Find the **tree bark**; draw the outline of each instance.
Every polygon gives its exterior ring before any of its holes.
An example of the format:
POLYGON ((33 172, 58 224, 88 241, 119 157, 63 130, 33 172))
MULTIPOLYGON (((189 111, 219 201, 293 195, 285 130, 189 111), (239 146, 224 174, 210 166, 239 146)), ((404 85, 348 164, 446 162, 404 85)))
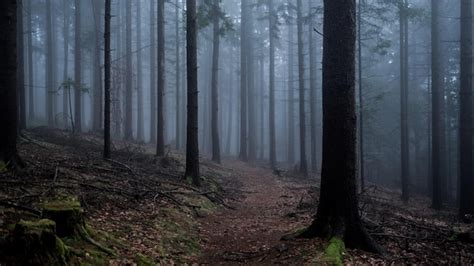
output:
POLYGON ((294 84, 294 38, 294 26, 289 24, 288 29, 288 75, 288 129, 288 143, 287 147, 288 157, 288 162, 291 168, 295 161, 295 128, 294 117, 295 119, 294 112, 294 89, 295 91, 294 84))
POLYGON ((125 140, 133 140, 133 80, 132 73, 133 73, 132 58, 132 0, 126 0, 126 35, 126 66, 125 89, 125 136, 125 140))
POLYGON ((156 113, 157 115, 156 102, 157 98, 156 93, 156 76, 157 72, 156 65, 156 33, 155 28, 156 18, 156 14, 155 1, 150 1, 150 62, 150 102, 151 106, 150 121, 150 143, 156 143, 156 139, 157 135, 156 131, 157 129, 156 124, 157 126, 156 113))
POLYGON ((214 162, 221 163, 220 145, 219 130, 219 113, 219 105, 218 107, 219 99, 218 83, 219 81, 219 61, 220 31, 220 27, 219 22, 220 18, 219 13, 220 13, 219 0, 213 0, 213 19, 213 48, 212 63, 211 98, 211 103, 212 109, 211 114, 212 154, 212 159, 214 162))
POLYGON ((23 7, 23 0, 18 0, 17 3, 17 47, 18 45, 17 54, 18 65, 17 76, 17 83, 19 103, 19 119, 18 124, 20 130, 26 129, 26 116, 25 81, 25 68, 24 45, 24 40, 23 7))
POLYGON ((51 0, 46 0, 46 12, 45 16, 46 26, 46 57, 45 64, 46 76, 45 81, 46 111, 48 127, 54 127, 53 101, 53 97, 55 89, 53 84, 54 80, 53 60, 54 56, 53 46, 52 13, 51 0))
POLYGON ((175 46, 175 81, 176 99, 175 97, 176 103, 176 132, 175 136, 176 142, 176 149, 179 150, 181 149, 181 133, 182 129, 181 124, 181 93, 180 89, 181 85, 180 83, 181 79, 180 56, 180 33, 179 29, 180 23, 179 25, 180 16, 179 18, 180 1, 176 0, 175 5, 176 5, 175 10, 175 15, 176 19, 175 24, 175 39, 176 37, 175 46))
POLYGON ((28 117, 30 121, 35 118, 34 101, 34 73, 33 50, 33 39, 32 16, 32 11, 31 2, 34 0, 27 0, 27 22, 26 20, 28 31, 27 41, 28 51, 28 117))
MULTIPOLYGON (((308 28, 309 32, 309 59, 310 69, 309 67, 310 75, 310 113, 311 151, 311 170, 316 173, 318 171, 317 148, 318 137, 317 136, 317 45, 313 29, 314 18, 311 18, 311 22, 308 28)), ((314 3, 311 1, 310 8, 310 17, 314 7, 314 3)))
MULTIPOLYGON (((68 75, 68 71, 69 61, 68 63, 69 55, 69 29, 70 31, 69 22, 69 14, 68 10, 69 10, 68 2, 64 0, 63 5, 63 36, 64 40, 63 45, 64 60, 63 67, 63 83, 67 83, 69 78, 68 75)), ((70 86, 63 86, 63 105, 62 110, 63 124, 64 128, 67 128, 69 118, 72 119, 72 114, 69 114, 69 105, 68 105, 70 97, 70 86)))
POLYGON ((102 5, 100 1, 91 0, 91 4, 93 9, 93 13, 95 26, 94 33, 95 33, 94 38, 95 43, 94 47, 93 78, 93 88, 92 113, 92 120, 93 124, 92 129, 95 132, 100 132, 102 125, 102 116, 103 108, 102 104, 103 100, 102 95, 103 95, 102 86, 102 77, 101 58, 100 54, 101 49, 100 45, 101 15, 101 7, 102 5))
POLYGON ((247 73, 248 58, 247 55, 247 38, 246 31, 248 20, 248 4, 247 0, 241 0, 241 41, 240 45, 241 53, 240 51, 241 56, 240 77, 241 78, 240 85, 241 86, 240 91, 240 152, 239 156, 240 160, 244 161, 248 161, 247 124, 247 94, 248 90, 247 73))
POLYGON ((0 27, 1 31, 0 38, 0 64, 0 123, 2 126, 2 130, 0 130, 0 162, 10 168, 15 168, 18 162, 17 147, 17 127, 18 123, 17 106, 17 0, 0 1, 0 27))
POLYGON ((401 0, 399 9, 400 11, 400 105, 401 115, 400 119, 401 127, 400 125, 401 133, 400 135, 401 139, 401 177, 402 199, 406 203, 409 198, 409 182, 410 178, 409 163, 409 141, 408 118, 408 46, 408 17, 407 13, 408 5, 407 0, 401 0))
POLYGON ((276 144, 275 121, 275 40, 276 22, 275 24, 276 16, 273 4, 273 0, 269 0, 269 30, 270 48, 269 61, 270 59, 269 70, 269 145, 269 155, 271 168, 275 170, 277 166, 276 151, 276 144))
POLYGON ((355 0, 344 0, 338 1, 324 0, 324 25, 323 78, 323 157, 321 183, 321 194, 316 218, 308 229, 301 234, 302 237, 329 237, 334 236, 344 239, 346 246, 372 251, 380 251, 363 227, 358 210, 358 203, 356 191, 356 168, 357 163, 356 138, 355 76, 355 39, 356 35, 355 22, 355 0))
POLYGON ((137 68, 137 139, 140 143, 144 141, 144 121, 143 116, 144 118, 143 107, 143 84, 142 80, 143 76, 142 71, 142 56, 141 27, 142 25, 141 21, 142 17, 141 16, 141 6, 140 1, 136 1, 137 15, 136 14, 137 43, 136 47, 137 51, 137 62, 136 60, 137 68))
POLYGON ((200 186, 199 161, 198 125, 198 90, 197 67, 197 25, 196 0, 186 0, 187 9, 186 10, 186 25, 187 33, 186 31, 187 49, 187 91, 188 97, 187 124, 186 165, 185 178, 189 177, 192 179, 194 186, 200 186))
POLYGON ((157 137, 156 156, 164 156, 164 101, 165 79, 165 41, 164 30, 165 32, 164 24, 165 20, 164 5, 165 0, 158 0, 158 22, 157 27, 158 49, 158 72, 157 101, 157 137))
POLYGON ((459 215, 461 219, 465 218, 465 215, 474 214, 474 181, 473 176, 472 131, 472 45, 472 2, 469 0, 461 0, 461 66, 460 70, 461 74, 460 79, 461 84, 460 91, 460 112, 459 131, 460 171, 459 175, 460 181, 460 202, 459 215))

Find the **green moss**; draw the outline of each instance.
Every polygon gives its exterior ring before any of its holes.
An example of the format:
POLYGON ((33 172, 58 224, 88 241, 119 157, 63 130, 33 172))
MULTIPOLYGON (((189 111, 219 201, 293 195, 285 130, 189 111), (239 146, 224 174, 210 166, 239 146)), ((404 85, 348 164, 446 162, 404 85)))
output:
POLYGON ((83 217, 83 210, 81 207, 79 202, 75 199, 68 199, 58 200, 47 202, 42 204, 43 210, 42 214, 43 218, 47 218, 56 222, 56 227, 58 236, 63 237, 79 237, 79 236, 85 225, 83 217))
POLYGON ((42 220, 34 221, 28 221, 22 220, 16 225, 15 229, 21 231, 22 233, 31 232, 37 232, 39 233, 46 230, 46 231, 54 233, 56 229, 56 225, 54 221, 47 219, 40 219, 42 220))
POLYGON ((8 164, 6 163, 2 160, 0 160, 0 173, 4 173, 8 171, 8 164))
POLYGON ((64 211, 68 211, 66 210, 73 211, 82 212, 83 210, 81 207, 80 203, 77 199, 73 198, 68 199, 51 201, 43 203, 42 208, 47 211, 53 212, 64 211))
POLYGON ((155 265, 153 259, 143 254, 139 253, 136 256, 136 262, 138 266, 146 266, 155 265))
POLYGON ((329 242, 329 244, 325 250, 324 254, 322 257, 321 262, 327 264, 325 263, 332 265, 343 265, 343 257, 345 250, 345 245, 343 240, 337 237, 333 237, 329 242))

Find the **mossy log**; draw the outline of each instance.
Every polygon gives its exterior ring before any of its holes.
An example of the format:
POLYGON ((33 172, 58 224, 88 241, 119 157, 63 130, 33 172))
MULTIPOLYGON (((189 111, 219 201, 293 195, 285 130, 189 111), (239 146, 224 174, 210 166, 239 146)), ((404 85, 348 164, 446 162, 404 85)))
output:
POLYGON ((54 221, 45 219, 37 221, 20 221, 13 230, 0 245, 0 265, 67 265, 68 250, 60 238, 57 237, 56 232, 56 226, 54 221))
POLYGON ((60 201, 47 202, 43 204, 43 208, 42 217, 46 219, 50 219, 56 223, 56 232, 59 237, 80 237, 81 233, 84 229, 85 225, 83 214, 84 212, 77 200, 64 200, 60 201))

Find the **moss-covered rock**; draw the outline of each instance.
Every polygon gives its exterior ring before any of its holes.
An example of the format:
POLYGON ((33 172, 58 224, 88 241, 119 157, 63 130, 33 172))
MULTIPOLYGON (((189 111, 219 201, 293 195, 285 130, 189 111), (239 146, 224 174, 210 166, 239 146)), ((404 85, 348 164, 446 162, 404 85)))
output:
POLYGON ((54 221, 45 219, 37 221, 21 221, 17 224, 16 224, 14 229, 0 245, 0 264, 11 265, 67 265, 67 260, 69 251, 60 238, 58 238, 55 231, 56 229, 54 221))
POLYGON ((43 218, 50 219, 56 223, 56 232, 59 237, 78 237, 83 230, 85 226, 85 222, 83 216, 83 210, 80 205, 79 201, 72 199, 65 200, 60 200, 49 202, 43 204, 43 218))

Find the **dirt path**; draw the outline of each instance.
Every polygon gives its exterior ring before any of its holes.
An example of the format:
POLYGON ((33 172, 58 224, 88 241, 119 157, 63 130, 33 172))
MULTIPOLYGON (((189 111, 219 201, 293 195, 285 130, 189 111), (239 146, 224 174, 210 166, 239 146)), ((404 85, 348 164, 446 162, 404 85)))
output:
POLYGON ((242 185, 240 189, 243 194, 243 199, 235 203, 236 210, 224 209, 220 210, 201 220, 200 228, 201 240, 205 247, 200 263, 215 265, 244 264, 273 264, 276 257, 281 264, 283 257, 291 256, 289 250, 291 244, 280 241, 281 237, 289 231, 302 226, 308 222, 308 217, 297 217, 289 214, 295 212, 296 208, 309 185, 301 184, 292 184, 282 181, 272 174, 270 170, 250 166, 240 162, 232 162, 225 166, 231 168, 239 174, 242 185))

